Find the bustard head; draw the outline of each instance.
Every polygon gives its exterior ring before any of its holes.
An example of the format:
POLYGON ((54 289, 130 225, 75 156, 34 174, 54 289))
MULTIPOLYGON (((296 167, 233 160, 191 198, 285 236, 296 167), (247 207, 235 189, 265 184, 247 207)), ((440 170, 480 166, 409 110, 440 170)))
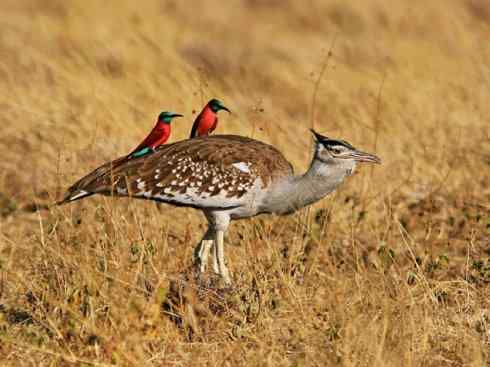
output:
POLYGON ((158 122, 161 122, 166 124, 170 124, 174 117, 183 117, 183 115, 171 112, 165 111, 163 112, 161 112, 158 117, 158 122))
POLYGON ((224 110, 228 112, 228 113, 232 113, 231 112, 227 107, 225 107, 223 103, 217 99, 211 99, 208 103, 208 105, 212 111, 216 113, 217 112, 221 110, 224 110))
POLYGON ((358 162, 363 162, 380 164, 381 162, 380 158, 373 154, 359 150, 344 140, 338 140, 329 138, 318 133, 311 129, 316 141, 315 155, 315 159, 320 161, 325 164, 330 165, 334 165, 344 167, 351 174, 355 168, 355 167, 358 162))

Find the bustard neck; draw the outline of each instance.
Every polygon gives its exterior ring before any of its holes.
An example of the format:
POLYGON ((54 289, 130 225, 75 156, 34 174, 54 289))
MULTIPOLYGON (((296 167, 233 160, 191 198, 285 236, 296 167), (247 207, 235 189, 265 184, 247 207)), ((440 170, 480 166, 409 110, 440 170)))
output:
POLYGON ((339 162, 325 162, 315 157, 308 170, 302 175, 290 177, 277 184, 272 193, 266 201, 267 211, 279 214, 289 214, 295 211, 318 201, 333 191, 341 184, 345 177, 351 173, 355 167, 355 163, 351 161, 339 162))

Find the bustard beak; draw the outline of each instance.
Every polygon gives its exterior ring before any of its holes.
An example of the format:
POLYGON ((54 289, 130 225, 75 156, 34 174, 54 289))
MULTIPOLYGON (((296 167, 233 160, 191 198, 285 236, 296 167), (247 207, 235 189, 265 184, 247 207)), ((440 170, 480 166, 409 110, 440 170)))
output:
POLYGON ((350 152, 350 157, 348 158, 351 158, 359 162, 363 162, 381 164, 381 159, 377 156, 373 154, 357 150, 350 152))

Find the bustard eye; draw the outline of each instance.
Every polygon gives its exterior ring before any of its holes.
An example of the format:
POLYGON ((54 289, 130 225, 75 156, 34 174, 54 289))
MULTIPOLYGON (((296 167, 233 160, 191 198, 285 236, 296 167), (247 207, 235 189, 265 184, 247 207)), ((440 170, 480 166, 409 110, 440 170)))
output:
POLYGON ((337 148, 332 148, 330 149, 332 153, 336 154, 340 154, 341 153, 341 149, 337 148))

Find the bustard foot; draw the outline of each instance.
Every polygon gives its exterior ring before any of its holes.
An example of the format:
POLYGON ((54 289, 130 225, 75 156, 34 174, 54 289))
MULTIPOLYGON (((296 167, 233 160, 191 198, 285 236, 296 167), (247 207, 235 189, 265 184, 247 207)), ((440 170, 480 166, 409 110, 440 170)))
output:
POLYGON ((225 263, 224 254, 224 231, 208 231, 195 249, 193 255, 193 263, 197 270, 197 277, 202 278, 207 268, 209 253, 211 252, 213 272, 221 277, 225 286, 229 287, 232 283, 228 268, 225 263), (210 239, 210 235, 214 235, 214 239, 210 239))
POLYGON ((205 284, 215 284, 217 275, 223 282, 226 287, 231 286, 232 282, 229 272, 224 259, 223 249, 220 250, 214 241, 210 240, 211 241, 202 241, 199 251, 196 251, 197 254, 194 259, 194 267, 196 270, 196 278, 205 284), (210 274, 210 277, 205 277, 210 250, 212 257, 212 268, 214 274, 210 274))

